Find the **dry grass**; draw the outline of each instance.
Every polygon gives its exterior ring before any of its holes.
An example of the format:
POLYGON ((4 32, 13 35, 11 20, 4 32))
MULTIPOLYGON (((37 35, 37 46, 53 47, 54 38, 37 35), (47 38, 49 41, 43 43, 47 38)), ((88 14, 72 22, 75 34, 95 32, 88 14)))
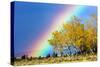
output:
POLYGON ((76 62, 89 61, 96 61, 97 59, 97 55, 80 55, 78 56, 71 56, 67 57, 69 56, 65 57, 54 57, 44 58, 38 59, 34 59, 28 60, 30 59, 25 59, 21 60, 23 59, 17 60, 15 60, 14 65, 17 66, 24 65, 28 65, 41 64, 46 64, 59 63, 72 62, 76 62))

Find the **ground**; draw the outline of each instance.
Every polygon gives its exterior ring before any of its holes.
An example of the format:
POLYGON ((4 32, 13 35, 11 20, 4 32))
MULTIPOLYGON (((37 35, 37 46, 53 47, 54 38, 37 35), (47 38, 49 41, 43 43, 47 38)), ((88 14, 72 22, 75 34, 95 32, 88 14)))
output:
POLYGON ((52 57, 37 59, 39 58, 31 59, 19 59, 18 61, 18 59, 14 61, 14 65, 17 66, 25 65, 29 65, 42 64, 46 64, 59 63, 73 62, 78 62, 91 61, 96 61, 97 59, 97 55, 95 54, 91 55, 83 55, 73 56, 59 57, 52 57))

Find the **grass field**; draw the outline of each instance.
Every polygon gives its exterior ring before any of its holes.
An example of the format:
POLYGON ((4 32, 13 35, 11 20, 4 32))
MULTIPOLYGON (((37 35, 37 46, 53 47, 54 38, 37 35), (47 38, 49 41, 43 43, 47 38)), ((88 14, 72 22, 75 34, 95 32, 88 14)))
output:
POLYGON ((42 64, 46 64, 59 63, 73 62, 81 62, 92 61, 96 61, 97 59, 97 55, 80 55, 78 56, 74 56, 60 57, 54 57, 42 58, 38 59, 38 58, 33 59, 35 58, 29 59, 18 59, 14 60, 14 65, 16 66, 25 65, 29 65, 42 64))

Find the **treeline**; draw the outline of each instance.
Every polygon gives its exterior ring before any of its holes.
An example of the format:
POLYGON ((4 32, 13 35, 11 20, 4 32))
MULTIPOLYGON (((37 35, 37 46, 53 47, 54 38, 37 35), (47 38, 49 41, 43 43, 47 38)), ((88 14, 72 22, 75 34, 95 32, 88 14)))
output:
POLYGON ((57 57, 57 53, 53 53, 52 56, 49 54, 47 54, 44 58, 43 56, 35 57, 30 56, 32 57, 28 57, 28 55, 24 55, 19 57, 14 57, 13 59, 17 61, 24 60, 28 60, 32 61, 30 60, 40 59, 44 59, 52 57, 57 57))

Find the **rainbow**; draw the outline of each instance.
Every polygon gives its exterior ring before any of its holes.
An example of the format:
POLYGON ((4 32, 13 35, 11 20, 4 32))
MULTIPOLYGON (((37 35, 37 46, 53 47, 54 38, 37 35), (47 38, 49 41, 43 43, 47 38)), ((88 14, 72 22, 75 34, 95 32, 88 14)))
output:
POLYGON ((35 46, 31 46, 31 53, 30 51, 29 56, 38 57, 39 56, 43 56, 44 54, 49 52, 52 47, 48 42, 48 40, 51 36, 51 33, 57 30, 60 30, 61 29, 61 25, 65 22, 71 20, 70 18, 74 15, 77 16, 80 14, 81 14, 82 10, 86 7, 84 6, 78 6, 72 5, 74 6, 69 7, 69 9, 67 8, 63 9, 65 10, 59 13, 61 14, 57 15, 56 16, 52 22, 51 26, 48 30, 48 31, 43 34, 42 33, 40 38, 37 42, 33 43, 30 44, 37 44, 35 46))

